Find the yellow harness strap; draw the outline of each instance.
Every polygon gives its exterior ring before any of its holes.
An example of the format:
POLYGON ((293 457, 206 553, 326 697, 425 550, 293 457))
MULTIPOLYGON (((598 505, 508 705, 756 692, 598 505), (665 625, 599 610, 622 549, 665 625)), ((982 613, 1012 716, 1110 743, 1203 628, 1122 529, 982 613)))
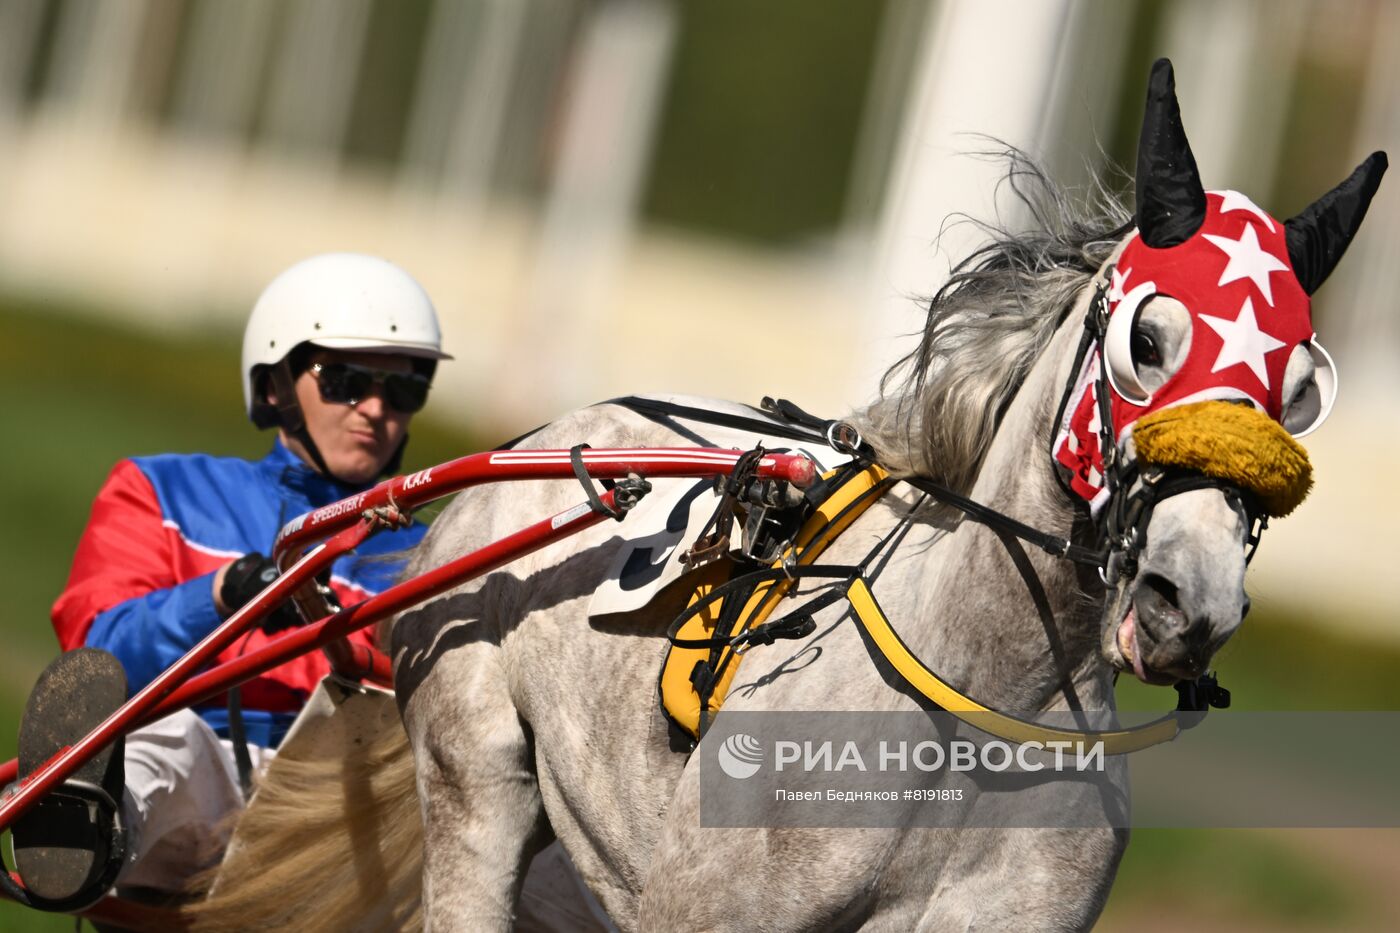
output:
MULTIPOLYGON (((821 503, 802 526, 793 545, 770 566, 776 570, 788 562, 801 566, 813 564, 827 546, 879 497, 870 493, 876 486, 888 482, 888 473, 877 465, 871 465, 854 474, 821 503)), ((670 647, 664 662, 659 684, 663 709, 670 719, 691 736, 698 739, 701 719, 701 698, 691 677, 698 663, 709 660, 710 649, 670 647)), ((745 604, 732 635, 736 635, 763 623, 793 584, 792 580, 759 583, 745 604)), ((743 655, 724 647, 714 668, 721 671, 706 704, 706 713, 712 716, 722 705, 743 655)), ((703 639, 713 636, 720 615, 722 599, 709 605, 685 623, 675 635, 684 639, 703 639)), ((702 569, 688 605, 693 605, 726 580, 730 563, 720 560, 702 569)))
POLYGON ((1137 728, 1099 732, 1059 729, 1029 722, 989 709, 956 690, 926 666, 905 644, 892 627, 863 578, 857 578, 851 582, 846 594, 858 622, 874 646, 895 671, 918 694, 970 725, 999 738, 1018 743, 1036 742, 1046 746, 1053 741, 1087 745, 1103 742, 1105 754, 1120 754, 1138 751, 1173 739, 1180 733, 1180 725, 1175 715, 1167 715, 1137 728))
MULTIPOLYGON (((897 635, 864 579, 858 576, 847 585, 846 596, 868 641, 913 691, 935 705, 988 734, 1017 743, 1036 742, 1047 746, 1055 742, 1088 745, 1103 742, 1105 754, 1129 753, 1175 739, 1182 727, 1173 713, 1139 727, 1098 732, 1056 728, 1040 725, 989 709, 949 685, 923 663, 897 635)), ((872 464, 850 478, 821 504, 800 530, 795 543, 772 567, 812 565, 826 547, 880 496, 871 492, 890 483, 888 472, 872 464)), ((659 685, 663 707, 669 718, 690 735, 698 739, 701 719, 701 698, 692 677, 697 664, 710 658, 710 649, 671 647, 664 662, 659 685)), ((738 617, 734 636, 762 624, 795 581, 787 579, 758 584, 738 617)), ((722 671, 705 705, 708 718, 720 710, 744 654, 728 647, 721 649, 715 669, 722 671)), ((688 620, 676 634, 678 638, 699 640, 713 636, 719 618, 721 601, 716 601, 688 620)), ((729 566, 722 560, 702 569, 689 604, 699 601, 724 582, 729 566)))

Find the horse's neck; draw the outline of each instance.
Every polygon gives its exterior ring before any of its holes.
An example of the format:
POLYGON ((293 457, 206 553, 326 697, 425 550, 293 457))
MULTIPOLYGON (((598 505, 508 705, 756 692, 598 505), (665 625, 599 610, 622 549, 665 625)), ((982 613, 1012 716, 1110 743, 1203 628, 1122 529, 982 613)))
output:
MULTIPOLYGON (((1003 540, 988 530, 965 521, 961 533, 947 536, 922 552, 931 586, 921 587, 920 616, 933 639, 926 643, 945 669, 975 698, 1006 709, 1029 710, 1064 708, 1080 703, 1086 709, 1104 709, 1111 703, 1111 683, 1098 654, 1098 620, 1102 605, 1092 584, 1077 567, 1016 539, 1003 540)), ((1072 363, 1083 315, 1076 309, 1054 336, 1009 406, 972 490, 972 498, 1036 528, 1062 536, 1069 536, 1075 511, 1054 477, 1048 451, 1052 419, 1072 363)))

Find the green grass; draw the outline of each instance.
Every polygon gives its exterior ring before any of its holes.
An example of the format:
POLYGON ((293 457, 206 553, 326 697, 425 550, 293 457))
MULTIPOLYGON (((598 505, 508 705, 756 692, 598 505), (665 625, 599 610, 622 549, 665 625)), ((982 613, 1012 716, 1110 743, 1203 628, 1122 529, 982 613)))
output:
MULTIPOLYGON (((1275 610, 1252 613, 1214 660, 1220 682, 1231 690, 1231 709, 1258 711, 1336 710, 1400 710, 1400 645, 1374 642, 1326 627, 1323 620, 1292 617, 1275 610)), ((1119 677, 1116 693, 1119 707, 1126 710, 1165 710, 1174 706, 1177 694, 1169 688, 1146 686, 1131 676, 1119 677)))
MULTIPOLYGON (((1103 925, 1110 930, 1132 930, 1133 919, 1169 911, 1171 916, 1212 918, 1210 929, 1228 929, 1235 920, 1263 928, 1328 930, 1358 928, 1378 914, 1377 902, 1388 898, 1354 878, 1349 866, 1331 865, 1326 858, 1306 853, 1298 837, 1255 830, 1135 829, 1108 904, 1103 925)), ((1273 612, 1253 612, 1214 663, 1221 682, 1232 691, 1231 709, 1255 711, 1344 710, 1400 710, 1400 648, 1340 633, 1314 621, 1273 612)), ((1115 693, 1121 709, 1166 711, 1175 705, 1175 690, 1148 686, 1130 677, 1120 677, 1115 693)), ((1209 793, 1208 781, 1200 792, 1209 793)))
MULTIPOLYGON (((12 496, 0 534, 0 561, 6 593, 0 619, 6 650, 0 653, 0 760, 12 757, 18 712, 36 675, 56 650, 47 610, 62 588, 92 497, 114 463, 127 455, 168 451, 200 451, 250 457, 265 453, 271 436, 255 431, 243 416, 238 374, 239 335, 231 332, 161 335, 95 322, 70 310, 0 303, 0 389, 6 401, 4 454, 0 458, 0 481, 12 496)), ((1273 925, 1327 925, 1365 911, 1373 895, 1274 835, 1256 832, 1149 830, 1136 832, 1109 904, 1113 924, 1168 902, 1273 925)), ((1218 660, 1221 675, 1240 709, 1400 709, 1400 650, 1329 632, 1312 621, 1255 613, 1218 660)), ((484 448, 483 441, 434 423, 428 415, 415 423, 407 471, 484 448)), ((1168 709, 1175 703, 1173 690, 1145 687, 1126 677, 1118 686, 1119 703, 1128 709, 1168 709)), ((38 915, 0 904, 0 930, 71 930, 72 920, 38 915)))
POLYGON ((1368 914, 1368 894, 1342 870, 1310 858, 1264 831, 1156 829, 1134 831, 1104 917, 1104 927, 1128 930, 1133 916, 1165 910, 1181 916, 1208 916, 1226 921, 1238 919, 1279 929, 1345 929, 1368 914))

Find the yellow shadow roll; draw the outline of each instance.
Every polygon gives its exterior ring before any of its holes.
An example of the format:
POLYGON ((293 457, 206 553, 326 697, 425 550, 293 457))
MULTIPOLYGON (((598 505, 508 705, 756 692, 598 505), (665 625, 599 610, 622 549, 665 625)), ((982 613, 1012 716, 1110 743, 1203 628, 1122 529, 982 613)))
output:
POLYGON ((1312 468, 1306 452, 1281 425, 1251 406, 1220 401, 1206 401, 1168 408, 1142 417, 1133 427, 1133 436, 1140 463, 1193 469, 1255 493, 1270 517, 1284 517, 1301 503, 1312 487, 1312 468))

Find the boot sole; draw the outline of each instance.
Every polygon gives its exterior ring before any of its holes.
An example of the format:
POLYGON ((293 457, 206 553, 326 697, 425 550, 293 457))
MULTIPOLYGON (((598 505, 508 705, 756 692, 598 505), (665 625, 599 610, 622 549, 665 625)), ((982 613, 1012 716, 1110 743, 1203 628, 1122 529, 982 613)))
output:
MULTIPOLYGON (((62 788, 44 798, 11 828, 16 869, 31 896, 58 905, 78 898, 95 901, 104 891, 85 891, 100 880, 110 857, 109 821, 95 804, 62 793, 62 788)), ((41 675, 27 702, 18 737, 18 764, 21 777, 33 772, 63 749, 78 742, 126 701, 126 679, 123 667, 113 655, 95 648, 81 648, 61 655, 41 675)), ((101 787, 120 805, 124 782, 124 740, 120 738, 75 771, 72 779, 101 787)))

